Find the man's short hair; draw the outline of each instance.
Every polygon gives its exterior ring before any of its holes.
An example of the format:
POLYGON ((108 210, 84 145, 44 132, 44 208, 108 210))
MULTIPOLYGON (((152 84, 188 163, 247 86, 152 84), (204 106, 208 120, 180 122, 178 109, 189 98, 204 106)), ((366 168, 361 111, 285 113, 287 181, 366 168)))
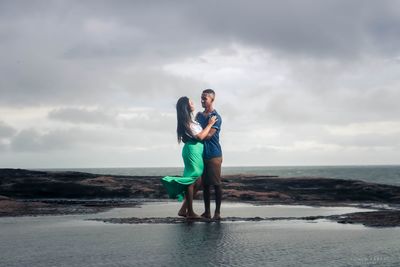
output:
POLYGON ((205 91, 204 89, 202 93, 205 94, 211 94, 215 96, 215 93, 213 89, 205 89, 205 91))

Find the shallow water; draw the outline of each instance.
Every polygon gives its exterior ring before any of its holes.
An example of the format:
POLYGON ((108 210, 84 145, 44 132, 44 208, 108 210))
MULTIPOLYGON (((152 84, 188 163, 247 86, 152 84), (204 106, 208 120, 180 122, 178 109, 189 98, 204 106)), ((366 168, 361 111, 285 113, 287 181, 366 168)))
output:
MULTIPOLYGON (((289 221, 235 222, 180 224, 115 224, 84 220, 88 218, 174 216, 179 203, 149 203, 140 208, 114 209, 100 214, 82 215, 0 218, 0 254, 0 266, 161 266, 374 266, 400 266, 400 228, 375 229, 357 225, 345 225, 321 220, 317 222, 289 221)), ((245 204, 223 203, 223 216, 264 216, 269 217, 319 215, 337 214, 354 211, 354 208, 314 208, 303 206, 274 206, 258 207, 245 204)), ((201 211, 201 203, 197 202, 195 208, 201 211)))

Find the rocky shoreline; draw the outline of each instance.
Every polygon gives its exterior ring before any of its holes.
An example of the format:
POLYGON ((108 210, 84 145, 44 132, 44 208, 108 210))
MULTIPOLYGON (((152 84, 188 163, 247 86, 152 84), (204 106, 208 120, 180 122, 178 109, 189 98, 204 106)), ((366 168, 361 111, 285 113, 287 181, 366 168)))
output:
MULTIPOLYGON (((101 175, 78 172, 62 172, 36 171, 20 169, 0 169, 0 217, 9 216, 27 216, 93 213, 104 211, 117 207, 132 207, 140 205, 144 201, 155 199, 167 199, 167 194, 160 181, 161 176, 129 176, 101 175)), ((381 206, 378 211, 345 214, 338 216, 328 216, 323 218, 336 221, 342 223, 359 223, 373 227, 385 227, 400 226, 400 187, 390 185, 362 182, 364 181, 323 178, 302 177, 282 178, 274 176, 238 175, 223 176, 224 201, 244 202, 259 205, 281 204, 288 205, 333 206, 374 207, 381 206)), ((152 218, 153 221, 168 223, 173 222, 180 223, 182 219, 152 218)), ((144 219, 132 218, 131 223, 139 223, 144 219)), ((237 219, 223 219, 232 220, 244 219, 233 217, 237 219)), ((317 216, 313 220, 322 218, 317 216)), ((268 217, 261 220, 270 220, 268 217)), ((197 198, 201 198, 200 192, 197 198)))

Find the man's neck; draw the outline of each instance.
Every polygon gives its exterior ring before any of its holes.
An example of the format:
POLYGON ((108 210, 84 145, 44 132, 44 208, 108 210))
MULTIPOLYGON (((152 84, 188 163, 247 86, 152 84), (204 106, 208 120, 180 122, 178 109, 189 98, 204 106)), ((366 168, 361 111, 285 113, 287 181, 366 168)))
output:
POLYGON ((208 107, 204 109, 204 113, 207 114, 211 113, 213 110, 214 112, 214 110, 213 106, 209 106, 211 107, 208 107))

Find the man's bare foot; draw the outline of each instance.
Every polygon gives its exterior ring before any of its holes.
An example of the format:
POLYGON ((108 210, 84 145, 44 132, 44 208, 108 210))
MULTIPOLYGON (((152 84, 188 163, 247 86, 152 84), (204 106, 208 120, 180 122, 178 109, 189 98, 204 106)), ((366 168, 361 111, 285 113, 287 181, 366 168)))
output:
POLYGON ((213 217, 213 220, 221 220, 221 217, 219 213, 215 213, 213 217))
POLYGON ((194 213, 188 213, 186 216, 187 219, 201 219, 201 218, 198 214, 194 213))
POLYGON ((203 212, 205 213, 201 214, 201 216, 202 218, 211 219, 211 214, 209 213, 203 212))

